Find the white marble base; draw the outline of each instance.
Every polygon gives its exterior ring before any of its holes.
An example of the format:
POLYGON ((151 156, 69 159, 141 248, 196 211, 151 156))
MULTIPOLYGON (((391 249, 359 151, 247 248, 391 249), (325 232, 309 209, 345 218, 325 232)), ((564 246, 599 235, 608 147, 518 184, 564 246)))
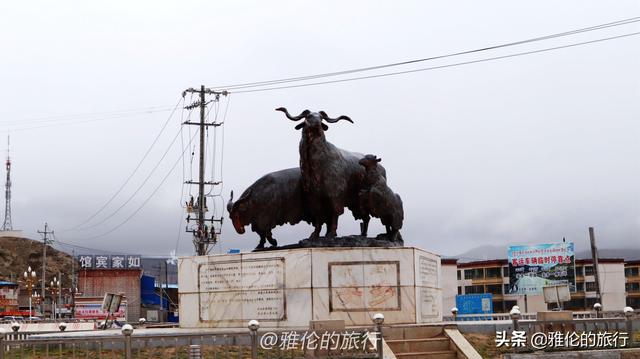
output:
POLYGON ((185 257, 179 259, 178 270, 180 309, 180 326, 184 328, 244 328, 249 320, 258 319, 263 327, 279 328, 294 327, 307 327, 311 320, 344 319, 346 326, 370 325, 372 314, 379 312, 385 314, 385 324, 412 324, 441 321, 442 315, 441 300, 441 269, 439 256, 416 248, 308 248, 221 255, 185 257))

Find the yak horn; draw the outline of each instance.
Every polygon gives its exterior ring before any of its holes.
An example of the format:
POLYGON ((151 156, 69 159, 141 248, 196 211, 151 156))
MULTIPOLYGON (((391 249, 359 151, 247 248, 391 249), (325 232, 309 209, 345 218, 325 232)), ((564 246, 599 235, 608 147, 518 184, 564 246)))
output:
POLYGON ((228 212, 231 212, 233 205, 233 201, 232 203, 233 197, 233 191, 231 191, 230 198, 227 204, 227 208, 228 212))
POLYGON ((280 107, 274 110, 284 112, 287 118, 293 121, 298 121, 306 117, 310 112, 308 109, 303 111, 300 115, 296 116, 295 117, 290 115, 287 109, 283 107, 280 107))
POLYGON ((323 111, 318 112, 321 114, 323 120, 330 123, 335 123, 341 120, 345 120, 349 122, 354 123, 350 118, 350 117, 342 115, 337 118, 331 118, 323 111))

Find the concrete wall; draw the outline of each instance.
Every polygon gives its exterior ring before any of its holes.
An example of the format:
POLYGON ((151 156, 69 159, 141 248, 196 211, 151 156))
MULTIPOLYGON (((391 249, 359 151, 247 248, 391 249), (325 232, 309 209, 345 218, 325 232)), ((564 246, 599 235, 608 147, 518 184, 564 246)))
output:
POLYGON ((307 248, 220 255, 187 257, 180 258, 178 263, 179 273, 180 326, 184 328, 246 328, 247 320, 258 319, 265 328, 281 328, 308 327, 311 320, 344 320, 345 324, 353 326, 371 325, 373 313, 383 312, 386 324, 410 324, 442 321, 441 271, 440 256, 414 248, 307 248))
POLYGON ((612 310, 612 311, 621 310, 626 306, 625 289, 624 263, 604 263, 599 265, 600 287, 601 285, 603 311, 612 310))
POLYGON ((457 284, 457 264, 442 264, 442 279, 441 283, 442 291, 442 308, 444 315, 449 315, 450 309, 456 306, 457 284))
POLYGON ((78 289, 84 297, 103 297, 105 293, 113 293, 117 294, 124 293, 127 301, 127 321, 137 321, 140 317, 140 302, 141 298, 140 287, 141 269, 116 270, 112 269, 87 269, 79 271, 78 278, 78 289))

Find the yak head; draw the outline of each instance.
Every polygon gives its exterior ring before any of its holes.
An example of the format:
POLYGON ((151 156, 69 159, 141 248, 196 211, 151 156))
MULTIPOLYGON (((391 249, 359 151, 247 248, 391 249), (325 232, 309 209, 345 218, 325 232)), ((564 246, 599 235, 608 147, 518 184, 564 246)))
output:
POLYGON ((359 160, 359 164, 363 166, 365 170, 365 174, 363 184, 366 186, 370 186, 374 184, 379 181, 380 177, 385 178, 385 175, 382 168, 377 166, 380 161, 381 163, 381 158, 377 158, 377 156, 370 154, 366 154, 363 158, 359 160))
POLYGON ((278 111, 284 112, 287 118, 293 121, 299 121, 304 119, 304 121, 296 125, 294 129, 303 129, 303 134, 307 136, 310 140, 314 138, 319 138, 323 136, 324 131, 328 131, 328 126, 321 121, 325 121, 329 123, 335 123, 341 120, 345 120, 352 123, 354 122, 347 116, 340 116, 337 118, 330 118, 324 111, 314 112, 307 110, 305 110, 297 116, 291 116, 286 108, 280 107, 275 110, 278 111))
POLYGON ((227 209, 229 213, 232 223, 236 231, 240 234, 244 234, 245 230, 244 226, 247 224, 247 220, 250 216, 249 215, 250 208, 249 210, 248 196, 244 195, 234 203, 233 200, 233 191, 231 191, 230 199, 227 204, 227 209))
POLYGON ((381 158, 377 158, 377 155, 368 154, 363 157, 363 158, 359 160, 359 164, 365 167, 365 169, 369 169, 374 167, 377 166, 377 162, 381 162, 381 158))

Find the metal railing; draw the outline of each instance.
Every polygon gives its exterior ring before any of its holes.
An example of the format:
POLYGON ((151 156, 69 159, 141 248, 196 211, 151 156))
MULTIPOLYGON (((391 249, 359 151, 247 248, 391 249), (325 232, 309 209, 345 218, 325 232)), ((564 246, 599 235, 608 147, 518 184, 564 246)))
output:
MULTIPOLYGON (((443 321, 492 321, 511 320, 511 317, 509 313, 492 313, 490 314, 467 314, 447 315, 443 315, 443 321)), ((579 312, 573 312, 573 318, 576 319, 603 318, 626 318, 624 311, 581 311, 579 312)), ((522 313, 520 318, 524 320, 537 320, 537 313, 522 313)), ((640 313, 634 311, 632 317, 640 319, 640 313)))
MULTIPOLYGON (((159 334, 150 334, 140 331, 135 335, 132 325, 126 325, 118 332, 112 330, 97 334, 93 331, 84 336, 79 332, 74 332, 75 336, 66 336, 62 338, 45 338, 17 332, 7 333, 0 331, 0 359, 19 358, 142 358, 242 358, 263 359, 276 358, 303 358, 309 354, 310 348, 292 348, 286 341, 292 331, 259 332, 259 325, 251 321, 248 331, 231 332, 222 334, 212 333, 175 332, 159 334), (270 347, 264 347, 264 338, 268 335, 275 338, 270 347)), ((367 338, 366 345, 355 350, 338 346, 334 348, 319 348, 311 350, 316 357, 319 351, 336 358, 381 358, 381 353, 375 349, 383 347, 373 344, 380 342, 368 339, 367 333, 375 333, 382 330, 379 316, 375 328, 367 328, 357 331, 363 338, 367 338)))
MULTIPOLYGON (((527 320, 521 318, 521 313, 513 308, 510 314, 512 323, 510 330, 515 331, 519 331, 524 333, 524 338, 530 338, 531 342, 525 341, 523 347, 515 349, 518 351, 537 349, 533 346, 533 335, 542 335, 546 337, 549 333, 558 333, 569 335, 572 333, 577 337, 577 333, 616 333, 614 347, 618 347, 620 338, 624 342, 624 347, 635 347, 640 345, 635 339, 635 329, 639 327, 640 321, 640 317, 632 311, 623 311, 623 317, 618 316, 606 318, 599 317, 584 318, 565 320, 527 320), (624 333, 624 340, 619 335, 620 333, 624 333)), ((566 346, 559 349, 562 350, 568 349, 566 346)))

